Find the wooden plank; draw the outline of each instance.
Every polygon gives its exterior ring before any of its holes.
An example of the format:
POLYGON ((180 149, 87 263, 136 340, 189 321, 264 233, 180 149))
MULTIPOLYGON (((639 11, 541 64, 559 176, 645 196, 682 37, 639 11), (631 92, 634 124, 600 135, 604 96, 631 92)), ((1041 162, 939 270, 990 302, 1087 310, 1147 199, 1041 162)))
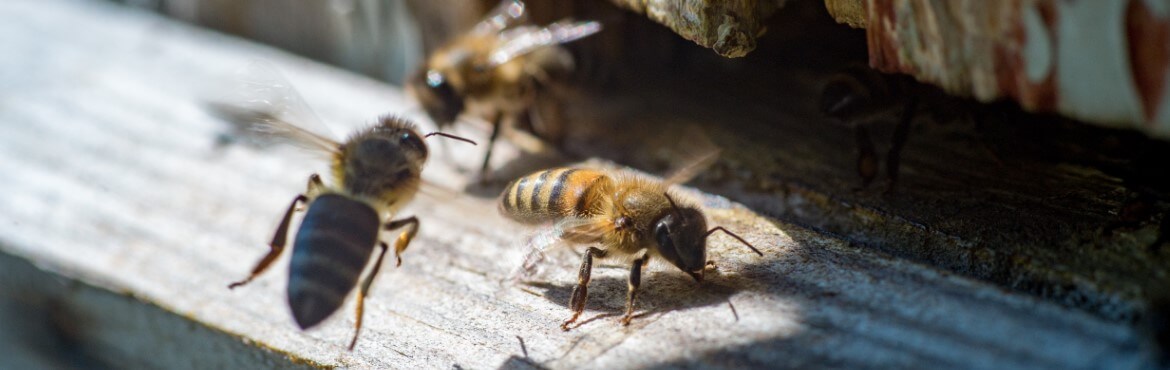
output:
POLYGON ((1162 94, 1163 72, 1170 63, 1166 56, 1166 40, 1170 33, 1163 25, 1168 19, 1157 6, 1142 3, 1108 2, 1081 4, 1047 0, 1020 2, 953 1, 927 4, 896 0, 863 2, 859 0, 825 0, 825 6, 839 22, 866 29, 871 66, 883 71, 913 75, 919 80, 937 85, 953 94, 972 97, 987 102, 1010 98, 1033 112, 1054 112, 1105 127, 1131 129, 1165 140, 1170 138, 1170 119, 1162 110, 1170 101, 1162 94))
MULTIPOLYGON (((983 106, 960 100, 922 104, 923 109, 954 118, 938 120, 924 113, 914 125, 903 158, 902 185, 892 194, 853 191, 860 184, 853 164, 855 147, 848 125, 826 119, 816 110, 821 87, 830 74, 848 64, 865 62, 865 33, 836 25, 820 3, 792 2, 768 20, 769 35, 752 58, 731 60, 718 58, 655 23, 605 2, 533 2, 528 3, 534 23, 544 24, 566 17, 605 20, 605 32, 568 45, 579 56, 577 87, 598 88, 570 100, 568 152, 580 158, 601 157, 639 168, 663 169, 670 160, 646 142, 673 144, 656 138, 680 125, 702 125, 725 150, 722 160, 693 184, 743 203, 753 210, 845 237, 848 241, 1026 292, 1114 320, 1132 321, 1142 316, 1147 302, 1166 282, 1170 255, 1149 247, 1170 224, 1162 221, 1170 211, 1170 180, 1158 159, 1170 156, 1170 145, 1132 132, 1095 128, 1047 116, 1025 115, 1007 104, 983 106), (1145 206, 1146 215, 1121 214, 1145 206)), ((476 21, 470 6, 452 14, 416 8, 429 37, 454 32, 451 25, 476 21)), ((879 150, 884 152, 893 125, 874 124, 879 150)), ((513 177, 536 167, 518 165, 513 177)), ((479 194, 490 194, 499 188, 472 189, 479 194)))
POLYGON ((318 368, 313 365, 266 347, 240 340, 238 336, 223 332, 212 326, 200 325, 186 317, 134 296, 132 292, 115 292, 81 281, 64 279, 55 272, 35 265, 31 261, 5 253, 0 253, 0 318, 0 355, 4 360, 3 367, 16 369, 117 368, 185 368, 196 369, 219 368, 318 368))
MULTIPOLYGON (((725 60, 696 47, 665 46, 674 53, 647 52, 645 56, 666 66, 616 64, 611 74, 618 87, 605 86, 570 103, 573 132, 566 151, 583 158, 599 157, 651 171, 665 171, 671 159, 654 146, 680 141, 674 135, 682 125, 699 125, 723 151, 719 162, 690 184, 741 203, 762 214, 837 235, 853 243, 1024 292, 1120 322, 1135 322, 1145 315, 1149 301, 1163 295, 1170 269, 1170 254, 1151 247, 1158 239, 1170 209, 1170 178, 1161 159, 1170 157, 1170 144, 1134 132, 1104 129, 1057 117, 1026 114, 1010 104, 982 105, 966 99, 924 100, 901 157, 900 182, 892 193, 884 193, 885 167, 870 187, 863 190, 856 168, 857 145, 851 125, 866 125, 873 132, 879 163, 886 164, 896 119, 840 123, 820 113, 819 101, 825 82, 846 67, 865 60, 864 54, 851 54, 865 34, 838 27, 816 3, 791 3, 770 19, 769 34, 791 36, 766 38, 750 59, 725 60), (1142 198, 1149 211, 1143 216, 1120 215, 1142 198), (664 54, 687 63, 670 64, 664 54)), ((636 42, 623 48, 644 51, 653 43, 636 42)))
MULTIPOLYGON (((582 327, 561 332, 577 259, 569 250, 551 255, 537 283, 516 285, 508 282, 523 255, 524 235, 533 232, 497 217, 493 198, 467 195, 423 197, 404 212, 420 216, 423 228, 400 268, 387 268, 374 285, 361 340, 353 353, 345 350, 352 326, 352 301, 318 329, 302 332, 291 321, 283 296, 286 259, 251 285, 230 292, 224 285, 242 276, 260 256, 281 211, 315 166, 293 151, 220 145, 226 128, 204 109, 203 102, 221 93, 216 84, 255 57, 272 61, 284 71, 315 109, 338 132, 368 123, 381 112, 410 112, 409 104, 397 89, 265 48, 100 2, 56 0, 35 3, 7 2, 0 5, 0 41, 9 47, 0 99, 0 172, 7 174, 0 188, 0 251, 18 258, 2 258, 4 272, 28 259, 40 270, 146 302, 196 323, 290 356, 294 362, 358 368, 490 368, 535 366, 555 368, 716 367, 1076 368, 1133 367, 1145 362, 1139 336, 1128 326, 879 253, 858 249, 839 239, 758 215, 726 198, 690 191, 708 210, 711 219, 753 241, 766 255, 758 258, 726 238, 714 238, 710 251, 722 271, 700 286, 664 265, 650 268, 639 308, 644 313, 628 328, 616 324, 624 302, 625 268, 605 265, 596 270, 582 327)), ((436 151, 424 177, 451 189, 464 189, 482 151, 453 146, 436 151)), ((160 331, 111 328, 156 344, 164 350, 221 357, 214 347, 189 345, 210 340, 199 336, 162 338, 160 331)), ((155 355, 100 335, 82 338, 98 342, 111 363, 141 363, 124 358, 155 355)), ((121 310, 119 303, 63 301, 83 311, 121 310)), ((0 292, 33 292, 34 284, 0 285, 0 292)), ((516 156, 516 150, 506 145, 497 150, 504 162, 516 156)), ((479 138, 485 134, 465 126, 460 133, 479 138)))
POLYGON ((655 1, 610 0, 615 4, 640 14, 672 30, 680 36, 697 44, 711 49, 720 55, 729 58, 744 57, 756 48, 756 39, 766 33, 765 21, 774 12, 785 4, 784 0, 743 1, 677 0, 655 1))

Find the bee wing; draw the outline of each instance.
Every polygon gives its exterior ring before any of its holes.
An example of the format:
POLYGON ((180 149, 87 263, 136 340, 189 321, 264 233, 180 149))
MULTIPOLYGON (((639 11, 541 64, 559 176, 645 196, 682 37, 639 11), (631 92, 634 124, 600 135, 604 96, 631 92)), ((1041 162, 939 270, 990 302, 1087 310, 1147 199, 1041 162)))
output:
POLYGON ((593 34, 601 30, 601 23, 594 21, 577 22, 565 19, 544 27, 529 26, 510 29, 501 33, 499 46, 492 52, 488 59, 489 67, 495 67, 505 63, 515 58, 532 52, 540 48, 570 42, 593 34))
POLYGON ((678 164, 665 178, 664 183, 667 187, 674 185, 686 183, 715 163, 719 156, 721 149, 713 143, 702 129, 695 125, 688 125, 683 131, 678 143, 683 143, 674 149, 679 152, 674 155, 678 164))
POLYGON ((263 61, 254 61, 236 74, 237 87, 231 103, 208 103, 209 107, 218 115, 236 127, 238 133, 247 136, 254 141, 262 141, 277 139, 313 151, 328 153, 336 153, 339 149, 339 144, 328 131, 292 85, 271 63, 263 61))
POLYGON ((484 35, 494 34, 522 22, 527 19, 526 6, 522 1, 516 0, 504 0, 485 15, 484 19, 471 29, 471 34, 484 35))
POLYGON ((457 190, 451 188, 441 183, 424 178, 420 178, 419 186, 417 194, 418 195, 434 201, 448 201, 452 199, 458 198, 463 196, 463 193, 457 190))
POLYGON ((615 227, 611 221, 605 218, 597 217, 599 218, 573 218, 560 221, 553 228, 558 234, 561 239, 572 243, 583 244, 588 244, 600 242, 603 236, 613 231, 615 227))
POLYGON ((608 231, 612 230, 612 224, 599 219, 579 218, 567 218, 556 223, 552 227, 546 228, 530 237, 526 246, 527 251, 521 265, 513 271, 511 280, 515 282, 527 279, 537 273, 541 262, 548 258, 546 252, 555 247, 564 246, 571 244, 597 242, 608 231))

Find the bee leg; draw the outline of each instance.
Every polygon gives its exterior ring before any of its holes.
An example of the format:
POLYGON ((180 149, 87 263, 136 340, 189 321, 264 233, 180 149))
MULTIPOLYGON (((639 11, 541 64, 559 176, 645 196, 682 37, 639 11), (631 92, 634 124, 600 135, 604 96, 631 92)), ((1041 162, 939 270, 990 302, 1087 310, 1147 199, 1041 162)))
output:
POLYGON ((579 270, 578 283, 572 292, 570 303, 570 307, 573 311, 571 318, 562 323, 561 328, 565 331, 569 330, 569 325, 577 320, 583 311, 588 294, 588 290, 587 286, 591 278, 592 261, 594 256, 600 258, 605 256, 606 251, 593 247, 589 247, 584 256, 579 270))
POLYGON ((625 316, 620 321, 623 326, 628 326, 633 316, 635 305, 635 301, 641 280, 641 275, 642 269, 649 257, 650 256, 646 255, 633 261, 631 268, 628 284, 628 293, 625 316))
POLYGON ((861 188, 867 187, 877 175, 878 167, 878 159, 873 141, 868 128, 864 122, 854 127, 856 143, 858 150, 857 163, 857 171, 862 180, 861 188))
POLYGON ((417 218, 413 216, 403 219, 391 221, 384 226, 384 229, 388 231, 397 229, 405 226, 409 226, 408 229, 400 234, 395 243, 395 255, 397 262, 396 267, 402 264, 401 253, 405 251, 409 244, 417 233, 419 226, 419 222, 417 218))
POLYGON ((258 263, 252 270, 250 274, 246 279, 229 284, 229 289, 244 285, 250 282, 257 276, 268 268, 268 267, 282 252, 286 243, 291 216, 297 209, 299 204, 306 202, 309 198, 304 195, 298 195, 291 203, 276 231, 270 243, 270 250, 258 263))
MULTIPOLYGON (((322 181, 320 176, 314 172, 309 178, 307 182, 306 191, 305 195, 310 198, 314 198, 324 192, 325 186, 322 181)), ((302 208, 298 208, 298 212, 302 210, 302 208)))
POLYGON ((381 251, 371 271, 363 281, 356 298, 356 312, 355 331, 352 339, 348 347, 349 352, 353 350, 355 346, 362 326, 364 313, 364 299, 368 296, 368 292, 374 278, 378 273, 383 262, 388 246, 383 242, 379 242, 379 246, 381 251))
POLYGON ((493 127, 487 143, 487 147, 483 162, 481 166, 480 173, 481 182, 486 182, 488 173, 490 160, 494 147, 494 143, 500 134, 503 123, 503 112, 498 112, 492 122, 493 127))
POLYGON ((895 129, 892 144, 887 155, 886 169, 889 180, 885 193, 891 192, 897 180, 899 173, 900 161, 900 157, 909 136, 909 129, 915 115, 918 103, 917 99, 911 98, 904 111, 895 129))

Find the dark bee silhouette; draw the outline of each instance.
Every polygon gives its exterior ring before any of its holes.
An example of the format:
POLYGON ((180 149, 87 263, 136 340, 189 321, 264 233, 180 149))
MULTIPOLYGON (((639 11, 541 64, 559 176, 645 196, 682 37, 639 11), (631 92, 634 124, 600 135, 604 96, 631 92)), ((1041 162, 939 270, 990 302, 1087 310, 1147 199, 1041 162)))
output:
POLYGON ((877 177, 879 170, 879 159, 871 133, 870 126, 882 122, 895 121, 895 126, 890 147, 886 156, 886 174, 889 180, 886 191, 892 190, 898 179, 902 152, 908 139, 911 125, 918 117, 926 113, 931 121, 940 123, 954 121, 963 116, 974 119, 977 124, 985 118, 983 112, 974 108, 973 103, 947 96, 942 90, 916 82, 911 76, 882 73, 863 65, 851 65, 830 77, 823 88, 819 106, 820 111, 825 115, 850 125, 854 130, 858 153, 856 161, 857 171, 862 180, 862 188, 866 187, 877 177))
POLYGON ((832 77, 824 88, 820 104, 821 112, 828 116, 853 125, 858 153, 856 165, 858 174, 862 177, 862 187, 868 186, 877 175, 879 166, 877 153, 868 126, 876 121, 886 120, 895 115, 897 120, 892 146, 887 155, 886 171, 892 188, 897 179, 900 162, 900 153, 908 138, 909 128, 917 109, 918 100, 914 95, 909 93, 909 83, 906 76, 883 74, 866 67, 854 66, 842 71, 832 77))

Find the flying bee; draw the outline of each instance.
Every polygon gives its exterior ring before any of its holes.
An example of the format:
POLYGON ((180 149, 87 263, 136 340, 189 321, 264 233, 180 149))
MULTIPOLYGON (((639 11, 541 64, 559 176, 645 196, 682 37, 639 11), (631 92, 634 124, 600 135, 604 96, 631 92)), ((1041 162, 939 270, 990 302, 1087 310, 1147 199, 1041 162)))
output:
MULTIPOLYGON (((600 32, 600 24, 594 21, 576 22, 565 19, 543 27, 518 25, 526 19, 525 4, 518 0, 505 0, 472 29, 434 51, 421 68, 407 83, 407 91, 415 97, 432 121, 442 129, 466 115, 490 122, 492 128, 480 173, 486 175, 494 144, 502 130, 514 128, 526 119, 536 136, 551 142, 559 141, 561 136, 559 117, 541 117, 536 106, 538 100, 551 94, 550 89, 555 80, 574 69, 572 56, 560 45, 600 32)), ((558 115, 559 109, 549 115, 558 115)))
POLYGON ((628 283, 628 292, 625 315, 621 320, 622 325, 628 325, 632 319, 643 267, 652 258, 665 260, 701 283, 706 269, 712 262, 707 260, 706 239, 715 231, 722 231, 736 239, 761 256, 761 252, 742 238, 720 226, 708 229, 705 216, 698 206, 684 202, 669 190, 672 185, 684 182, 694 175, 702 162, 697 162, 664 181, 637 175, 619 174, 607 171, 577 168, 557 168, 535 172, 511 182, 504 190, 499 200, 499 210, 505 216, 525 224, 557 223, 554 230, 559 240, 575 244, 598 245, 587 248, 580 266, 578 280, 570 298, 571 317, 560 325, 563 330, 568 330, 584 310, 594 258, 632 261, 628 283))
MULTIPOLYGON (((878 176, 879 160, 869 126, 882 122, 892 121, 896 122, 891 144, 886 157, 886 173, 888 177, 887 192, 893 188, 898 178, 902 151, 909 137, 910 125, 922 113, 924 107, 933 122, 946 122, 955 120, 957 116, 966 113, 977 115, 979 111, 963 104, 961 100, 947 97, 941 90, 918 83, 906 75, 885 74, 863 65, 851 65, 829 78, 822 91, 819 110, 826 116, 846 123, 853 127, 858 154, 856 161, 857 171, 862 179, 862 187, 866 187, 878 176)), ((977 125, 981 117, 975 117, 977 125)))
MULTIPOLYGON (((377 247, 380 252, 371 270, 361 281, 357 296, 355 331, 348 349, 354 349, 362 324, 364 300, 388 250, 387 244, 381 240, 381 232, 403 229, 395 241, 394 250, 398 265, 404 252, 418 231, 419 222, 416 217, 392 218, 402 206, 410 202, 418 191, 421 181, 420 174, 429 154, 424 139, 436 135, 474 143, 469 140, 438 132, 420 136, 415 125, 401 118, 389 116, 381 117, 377 124, 359 131, 341 143, 299 126, 313 121, 291 122, 271 112, 248 114, 249 108, 227 111, 227 117, 261 120, 243 123, 258 131, 274 134, 332 157, 329 184, 316 174, 309 176, 306 192, 295 196, 282 218, 269 244, 270 250, 255 266, 247 278, 229 285, 233 289, 248 283, 267 269, 284 251, 292 216, 306 206, 305 214, 294 237, 287 289, 288 302, 296 322, 302 330, 314 327, 339 309, 350 292, 357 286, 359 278, 377 247)), ((289 102, 298 107, 304 104, 294 89, 276 73, 267 78, 253 81, 255 90, 276 90, 278 99, 259 99, 262 104, 289 102)), ((311 117, 302 113, 301 120, 311 117)))

